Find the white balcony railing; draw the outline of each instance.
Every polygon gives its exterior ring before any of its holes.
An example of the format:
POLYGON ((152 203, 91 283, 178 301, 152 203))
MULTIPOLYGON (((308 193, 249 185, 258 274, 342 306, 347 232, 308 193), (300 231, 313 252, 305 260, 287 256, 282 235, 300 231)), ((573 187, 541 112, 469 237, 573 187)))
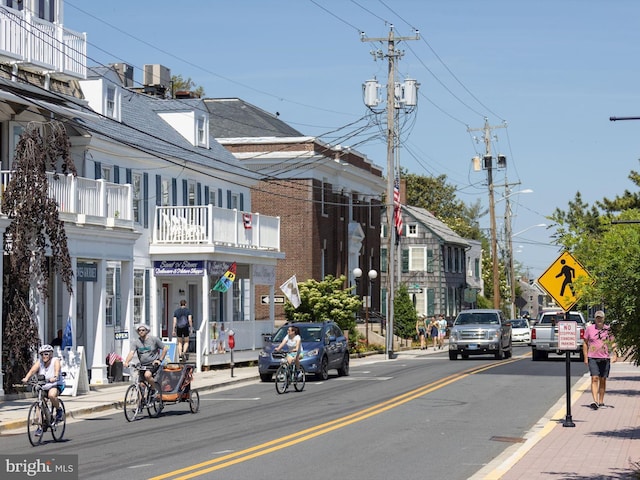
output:
POLYGON ((280 218, 262 215, 258 213, 245 212, 206 205, 207 206, 172 206, 156 207, 156 212, 152 240, 153 244, 198 244, 221 245, 265 250, 280 251, 280 218))
POLYGON ((21 63, 21 68, 64 75, 82 79, 86 78, 86 34, 73 31, 65 28, 61 25, 42 20, 27 10, 17 10, 3 6, 0 10, 0 59, 4 57, 12 61, 21 63))
MULTIPOLYGON (((58 175, 56 179, 53 172, 47 172, 49 196, 58 202, 60 214, 76 215, 79 223, 90 223, 108 226, 118 225, 133 228, 133 208, 132 189, 130 184, 123 185, 111 183, 104 180, 94 180, 70 175, 58 175)), ((5 191, 13 173, 12 171, 0 171, 3 192, 5 191)), ((7 214, 3 210, 0 202, 0 214, 7 214)))

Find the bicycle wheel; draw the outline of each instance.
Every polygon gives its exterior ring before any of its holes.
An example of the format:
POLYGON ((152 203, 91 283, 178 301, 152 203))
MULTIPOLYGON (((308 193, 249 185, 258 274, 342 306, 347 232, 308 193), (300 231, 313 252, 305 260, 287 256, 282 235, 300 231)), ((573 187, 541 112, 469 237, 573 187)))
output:
POLYGON ((45 421, 44 412, 41 406, 38 402, 34 402, 29 409, 27 423, 27 432, 29 440, 33 447, 41 443, 44 432, 45 421))
POLYGON ((147 410, 148 414, 151 418, 155 418, 159 416, 164 407, 161 395, 157 390, 152 399, 147 387, 147 410))
POLYGON ((304 389, 306 382, 306 374, 303 367, 301 365, 299 369, 295 371, 295 374, 294 387, 296 391, 300 392, 304 389))
MULTIPOLYGON (((50 427, 53 438, 56 442, 61 441, 65 431, 66 427, 66 412, 64 404, 62 400, 58 398, 60 408, 62 409, 62 420, 60 421, 53 422, 50 427)), ((55 419, 56 411, 54 407, 51 411, 52 411, 52 416, 51 418, 55 419)))
POLYGON ((281 365, 278 369, 276 373, 275 380, 275 387, 278 394, 282 394, 287 390, 288 386, 288 369, 286 365, 281 365))
POLYGON ((127 421, 132 422, 137 416, 141 411, 142 403, 143 399, 141 397, 140 391, 137 385, 133 384, 128 387, 128 388, 125 394, 124 405, 124 414, 127 421))
POLYGON ((190 411, 193 413, 197 413, 199 410, 199 406, 200 402, 199 397, 199 393, 195 390, 190 390, 190 394, 189 401, 190 411))

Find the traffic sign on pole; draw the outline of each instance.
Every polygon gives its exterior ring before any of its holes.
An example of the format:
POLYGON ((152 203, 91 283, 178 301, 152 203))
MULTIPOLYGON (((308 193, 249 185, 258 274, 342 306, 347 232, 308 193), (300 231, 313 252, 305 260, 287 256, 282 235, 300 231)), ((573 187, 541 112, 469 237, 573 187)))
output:
POLYGON ((585 269, 569 252, 565 251, 553 263, 538 279, 538 283, 554 300, 564 311, 569 311, 577 302, 579 298, 574 285, 575 281, 579 278, 583 277, 585 282, 593 284, 594 280, 585 269))

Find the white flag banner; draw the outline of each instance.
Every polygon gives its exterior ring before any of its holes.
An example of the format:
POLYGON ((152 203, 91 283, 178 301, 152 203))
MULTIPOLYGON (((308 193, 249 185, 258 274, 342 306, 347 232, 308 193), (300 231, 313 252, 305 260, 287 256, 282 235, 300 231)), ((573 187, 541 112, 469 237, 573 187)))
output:
POLYGON ((301 303, 300 295, 295 274, 280 286, 281 291, 282 291, 295 308, 298 308, 301 303))

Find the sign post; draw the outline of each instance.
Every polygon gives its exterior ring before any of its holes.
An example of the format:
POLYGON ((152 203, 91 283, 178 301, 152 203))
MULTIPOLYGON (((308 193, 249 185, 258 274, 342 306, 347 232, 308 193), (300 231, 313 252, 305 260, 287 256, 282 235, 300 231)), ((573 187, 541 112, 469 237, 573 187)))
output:
POLYGON ((561 321, 557 323, 558 331, 558 348, 561 350, 565 350, 566 374, 566 415, 563 423, 563 427, 575 427, 575 424, 572 419, 570 391, 571 391, 570 381, 571 363, 570 352, 578 347, 576 338, 577 332, 577 326, 576 322, 570 321, 561 321))
MULTIPOLYGON (((567 319, 567 313, 578 301, 579 295, 576 291, 573 283, 577 278, 585 277, 588 282, 593 283, 593 279, 580 263, 566 250, 556 260, 539 278, 538 282, 564 311, 567 319)), ((566 321, 561 321, 557 323, 558 335, 558 347, 560 351, 565 350, 566 374, 566 416, 563 423, 563 427, 575 427, 571 413, 571 384, 570 380, 571 368, 571 351, 577 349, 577 327, 576 322, 566 321)))

